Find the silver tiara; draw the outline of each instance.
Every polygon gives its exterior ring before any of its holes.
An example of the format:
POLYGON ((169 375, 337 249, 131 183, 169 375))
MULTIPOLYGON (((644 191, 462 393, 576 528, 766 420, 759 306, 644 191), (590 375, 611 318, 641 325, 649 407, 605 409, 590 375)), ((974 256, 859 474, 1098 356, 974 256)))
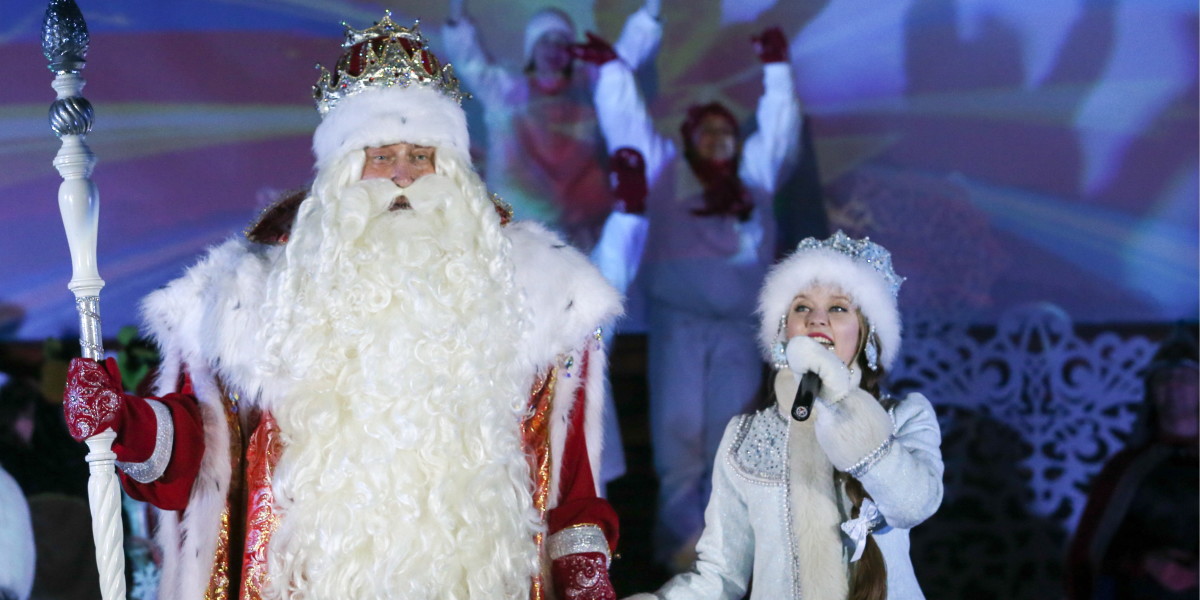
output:
POLYGON ((893 268, 890 252, 878 244, 873 242, 867 237, 857 240, 850 238, 840 229, 826 240, 818 240, 812 237, 803 239, 797 246, 798 251, 806 250, 825 249, 833 250, 843 254, 855 261, 867 264, 883 277, 893 298, 897 297, 901 285, 905 278, 897 275, 893 268))

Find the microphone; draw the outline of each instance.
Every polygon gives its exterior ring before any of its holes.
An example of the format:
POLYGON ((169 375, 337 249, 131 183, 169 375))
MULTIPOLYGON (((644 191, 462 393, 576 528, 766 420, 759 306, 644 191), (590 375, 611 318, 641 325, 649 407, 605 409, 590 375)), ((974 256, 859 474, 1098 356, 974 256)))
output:
POLYGON ((807 420, 811 414, 812 407, 814 399, 821 386, 821 380, 819 376, 808 370, 801 378, 799 386, 791 410, 791 415, 794 420, 802 422, 807 420))

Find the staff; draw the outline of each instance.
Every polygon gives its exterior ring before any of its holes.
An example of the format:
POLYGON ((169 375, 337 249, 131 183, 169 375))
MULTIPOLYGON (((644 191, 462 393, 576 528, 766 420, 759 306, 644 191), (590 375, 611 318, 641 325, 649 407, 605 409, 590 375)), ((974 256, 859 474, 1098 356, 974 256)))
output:
MULTIPOLYGON (((63 144, 52 162, 64 180, 59 189, 58 200, 72 259, 72 278, 68 286, 75 296, 80 322, 80 343, 83 357, 101 361, 104 356, 99 313, 99 293, 104 284, 97 271, 96 248, 99 202, 98 192, 90 178, 96 159, 85 142, 85 136, 91 130, 94 114, 91 104, 79 94, 85 83, 79 72, 84 68, 89 39, 85 21, 74 0, 50 0, 43 22, 43 49, 51 70, 56 76, 52 85, 58 96, 50 108, 49 119, 52 129, 63 144)), ((124 562, 119 485, 115 470, 115 455, 110 448, 116 435, 110 428, 86 439, 90 451, 86 457, 90 472, 88 489, 102 600, 123 600, 125 596, 124 562)))

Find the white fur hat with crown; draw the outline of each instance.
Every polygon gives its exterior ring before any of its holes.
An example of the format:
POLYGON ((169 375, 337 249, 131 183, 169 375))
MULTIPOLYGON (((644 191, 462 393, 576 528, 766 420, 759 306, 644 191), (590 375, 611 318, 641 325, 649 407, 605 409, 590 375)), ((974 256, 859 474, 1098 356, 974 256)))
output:
POLYGON ((759 334, 760 347, 768 361, 773 360, 772 347, 778 340, 781 316, 785 315, 795 296, 816 283, 835 286, 848 295, 874 330, 879 344, 879 364, 888 369, 898 355, 901 337, 901 320, 896 299, 903 279, 894 272, 889 251, 867 238, 855 240, 839 231, 826 240, 804 239, 793 253, 775 265, 768 274, 759 298, 760 329, 759 334))
POLYGON ((463 160, 469 160, 469 139, 466 116, 460 105, 464 96, 450 64, 442 65, 419 32, 416 23, 410 30, 394 24, 389 11, 380 22, 365 30, 355 30, 346 25, 345 51, 332 73, 320 66, 322 73, 312 91, 322 120, 312 137, 317 170, 326 167, 350 151, 402 142, 434 147, 459 153, 463 160))

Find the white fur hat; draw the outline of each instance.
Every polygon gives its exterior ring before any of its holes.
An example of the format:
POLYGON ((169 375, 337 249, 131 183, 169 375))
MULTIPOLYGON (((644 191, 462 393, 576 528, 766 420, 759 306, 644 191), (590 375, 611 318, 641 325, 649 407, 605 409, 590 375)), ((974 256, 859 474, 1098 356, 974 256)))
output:
POLYGON ((410 29, 393 22, 389 11, 384 17, 366 29, 358 30, 346 25, 344 52, 333 71, 321 67, 321 75, 313 89, 317 108, 323 119, 314 132, 313 147, 317 170, 323 169, 351 151, 403 142, 459 153, 465 162, 469 162, 469 139, 466 116, 460 105, 463 96, 451 65, 442 65, 414 24, 410 29))
POLYGON ((531 59, 533 47, 542 36, 556 31, 564 33, 568 39, 574 40, 576 36, 574 25, 570 17, 562 10, 552 7, 547 7, 536 12, 530 19, 526 26, 524 41, 524 58, 527 63, 531 59))
POLYGON ((402 142, 436 147, 439 151, 450 150, 460 153, 463 160, 469 162, 469 138, 466 115, 457 102, 443 93, 424 86, 413 85, 407 87, 393 86, 368 89, 340 100, 324 117, 314 133, 313 146, 317 170, 325 167, 350 151, 402 142))
POLYGON ((855 241, 839 231, 824 242, 808 237, 800 243, 796 251, 774 266, 767 275, 759 299, 760 330, 759 341, 766 360, 772 361, 771 347, 777 340, 780 319, 798 293, 817 283, 836 286, 851 297, 869 324, 874 327, 880 346, 880 364, 888 369, 898 354, 901 336, 901 321, 896 297, 903 279, 892 270, 890 252, 867 238, 855 241))

